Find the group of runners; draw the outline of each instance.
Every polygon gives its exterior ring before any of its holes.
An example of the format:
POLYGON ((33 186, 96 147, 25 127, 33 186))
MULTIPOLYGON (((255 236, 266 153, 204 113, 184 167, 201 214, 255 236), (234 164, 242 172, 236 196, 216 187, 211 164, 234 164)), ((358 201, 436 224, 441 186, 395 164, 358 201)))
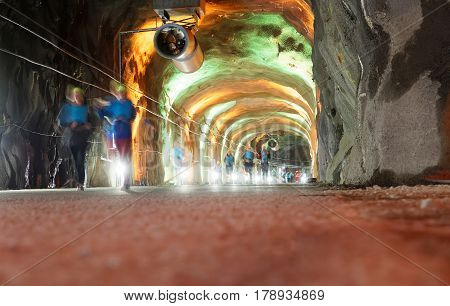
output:
POLYGON ((131 125, 136 116, 136 110, 132 103, 127 97, 127 90, 125 86, 116 82, 112 82, 110 88, 112 96, 102 99, 96 99, 92 109, 86 103, 84 92, 81 88, 75 87, 70 87, 67 92, 66 96, 67 100, 62 107, 57 119, 58 125, 63 129, 62 138, 63 147, 69 149, 74 160, 76 176, 75 178, 77 189, 84 192, 86 185, 86 153, 88 146, 90 137, 93 131, 94 116, 103 121, 103 130, 108 150, 112 150, 116 151, 123 167, 122 190, 129 190, 131 183, 131 158, 132 136, 131 125))
MULTIPOLYGON (((254 174, 255 162, 255 158, 257 155, 254 150, 252 150, 250 146, 247 146, 242 156, 243 165, 246 173, 249 177, 250 182, 253 182, 254 174)), ((258 155, 261 162, 260 166, 263 180, 266 181, 268 177, 269 169, 270 152, 266 148, 262 147, 258 155)), ((232 180, 231 178, 234 172, 235 160, 233 155, 230 150, 225 156, 224 161, 226 172, 226 178, 228 182, 232 180)))
MULTIPOLYGON (((62 107, 58 116, 58 124, 63 130, 63 147, 68 148, 73 158, 76 175, 75 179, 77 189, 81 191, 85 190, 86 184, 86 153, 95 122, 99 120, 103 120, 103 136, 109 152, 114 151, 122 166, 122 189, 127 191, 130 187, 132 170, 131 165, 132 135, 132 123, 136 116, 136 110, 132 103, 127 97, 127 90, 125 86, 119 83, 111 82, 110 90, 113 95, 105 98, 97 98, 90 108, 87 104, 83 89, 76 87, 71 87, 66 95, 67 100, 62 107)), ((257 155, 251 146, 247 146, 242 156, 243 167, 251 182, 253 182, 256 156, 260 161, 260 166, 263 182, 268 180, 270 153, 267 148, 262 147, 257 155)), ((183 158, 185 154, 180 143, 174 146, 171 158, 173 160, 177 175, 176 183, 182 184, 183 158)), ((226 177, 228 182, 232 181, 235 164, 235 158, 230 150, 223 159, 226 171, 226 177)), ((216 168, 221 169, 219 161, 216 168)))

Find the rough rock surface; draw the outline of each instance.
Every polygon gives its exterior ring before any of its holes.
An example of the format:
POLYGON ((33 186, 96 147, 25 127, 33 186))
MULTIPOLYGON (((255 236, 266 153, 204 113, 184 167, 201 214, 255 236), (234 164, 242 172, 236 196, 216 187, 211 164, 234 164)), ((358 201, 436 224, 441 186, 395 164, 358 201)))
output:
POLYGON ((420 174, 437 167, 449 167, 449 124, 448 107, 450 64, 450 25, 448 21, 450 6, 447 1, 439 0, 407 1, 395 0, 373 1, 342 0, 338 1, 313 1, 315 17, 315 46, 313 55, 315 78, 321 91, 323 106, 318 125, 319 133, 319 165, 322 179, 332 183, 363 184, 369 183, 390 184, 415 181, 420 174))
MULTIPOLYGON (((0 189, 44 188, 54 183, 56 187, 64 185, 73 175, 72 164, 69 157, 60 151, 58 134, 55 130, 54 122, 61 106, 64 101, 66 86, 72 84, 79 86, 86 90, 87 99, 106 95, 105 93, 91 86, 79 83, 45 68, 37 66, 0 51, 0 189), (35 133, 50 135, 57 137, 42 136, 35 133), (55 166, 59 164, 59 171, 55 171, 55 166)), ((0 2, 0 14, 19 23, 68 51, 89 64, 97 66, 105 72, 116 77, 118 75, 108 67, 114 67, 117 55, 117 34, 122 27, 132 27, 143 22, 143 16, 149 13, 141 7, 149 9, 146 1, 73 1, 66 3, 59 1, 18 1, 12 0, 6 2, 19 11, 15 11, 0 2), (63 38, 64 42, 24 17, 21 12, 57 35, 63 38)), ((64 53, 16 25, 0 18, 0 48, 19 54, 32 60, 59 70, 71 76, 101 87, 108 89, 110 78, 64 53)), ((108 184, 104 175, 96 175, 105 171, 98 160, 104 153, 104 148, 94 144, 102 139, 97 132, 91 141, 95 142, 88 155, 90 173, 89 184, 93 186, 104 186, 108 184)))

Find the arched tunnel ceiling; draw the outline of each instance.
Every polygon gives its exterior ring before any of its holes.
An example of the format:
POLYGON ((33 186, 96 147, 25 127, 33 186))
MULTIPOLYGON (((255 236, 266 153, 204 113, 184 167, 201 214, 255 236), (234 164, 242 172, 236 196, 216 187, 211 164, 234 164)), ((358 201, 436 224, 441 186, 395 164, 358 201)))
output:
MULTIPOLYGON (((270 101, 272 103, 265 103, 261 105, 258 103, 262 103, 261 99, 265 102, 267 102, 266 98, 252 98, 244 98, 237 102, 233 102, 233 106, 232 106, 222 113, 216 115, 216 117, 211 122, 215 131, 222 134, 225 128, 229 127, 237 120, 241 120, 249 117, 258 115, 262 118, 278 117, 279 116, 290 117, 307 129, 309 129, 311 123, 307 114, 300 111, 291 104, 292 102, 274 99, 270 101)), ((258 125, 258 122, 254 123, 258 125)))
MULTIPOLYGON (((313 156, 317 150, 317 136, 315 122, 317 104, 316 99, 316 87, 313 80, 312 63, 313 15, 309 2, 302 0, 270 1, 257 0, 253 1, 207 1, 206 15, 201 21, 196 36, 205 54, 205 61, 199 70, 191 74, 185 74, 178 71, 172 63, 156 55, 149 55, 148 46, 152 36, 131 39, 131 49, 137 63, 134 73, 134 82, 148 82, 145 86, 158 98, 160 114, 181 125, 205 134, 206 143, 215 145, 211 150, 219 156, 231 142, 223 141, 223 136, 228 133, 235 141, 241 141, 249 133, 261 132, 277 129, 303 137, 310 144, 313 156), (185 122, 179 118, 179 114, 186 118, 190 118, 191 122, 185 122), (146 66, 146 72, 142 72, 142 66, 146 66), (258 123, 260 127, 252 127, 258 123), (270 117, 270 121, 263 118, 270 117), (286 128, 279 128, 284 124, 286 128)), ((141 27, 151 26, 150 22, 141 27)), ((191 139, 190 143, 197 141, 191 139)))
POLYGON ((307 128, 296 120, 290 117, 289 114, 280 114, 279 116, 269 117, 265 115, 249 117, 234 121, 225 132, 226 138, 226 142, 231 148, 235 148, 245 136, 251 132, 258 133, 267 133, 275 131, 280 131, 291 132, 294 134, 300 135, 304 137, 305 141, 311 144, 311 137, 307 128))
POLYGON ((269 80, 274 83, 293 88, 312 104, 315 90, 312 78, 311 43, 303 36, 279 14, 269 13, 258 13, 231 14, 218 19, 217 23, 206 26, 202 24, 197 36, 206 55, 206 59, 201 69, 193 74, 186 75, 175 69, 173 65, 167 65, 162 77, 165 81, 162 89, 167 92, 169 103, 179 104, 202 88, 212 88, 223 89, 229 87, 238 93, 242 87, 224 86, 223 82, 235 81, 237 86, 239 81, 254 80, 269 80))
POLYGON ((249 81, 238 80, 230 82, 224 81, 217 85, 204 88, 199 88, 195 94, 186 97, 176 108, 180 108, 186 112, 193 120, 201 119, 205 112, 212 107, 220 103, 231 101, 239 101, 253 97, 258 99, 253 100, 259 104, 247 106, 252 107, 267 107, 267 104, 275 106, 270 110, 273 112, 287 108, 292 104, 286 103, 279 108, 275 108, 276 102, 281 99, 292 103, 299 106, 311 121, 314 119, 314 105, 310 105, 299 93, 290 87, 287 87, 271 81, 261 80, 255 80, 249 81))

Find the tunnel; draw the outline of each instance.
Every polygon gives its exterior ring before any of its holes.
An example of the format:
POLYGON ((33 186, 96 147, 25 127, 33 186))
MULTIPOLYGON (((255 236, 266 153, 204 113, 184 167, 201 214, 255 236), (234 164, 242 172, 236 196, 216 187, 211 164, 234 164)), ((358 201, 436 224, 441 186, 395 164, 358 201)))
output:
MULTIPOLYGON (((2 4, 2 39, 4 51, 16 53, 42 64, 60 68, 76 78, 71 80, 58 73, 3 52, 2 113, 2 188, 32 188, 65 185, 73 170, 69 161, 60 158, 57 137, 41 136, 56 133, 53 125, 66 84, 81 79, 89 84, 77 83, 86 89, 89 99, 106 94, 100 90, 108 87, 108 81, 121 75, 129 88, 129 95, 139 112, 133 126, 133 183, 146 185, 161 184, 173 175, 170 159, 170 149, 175 141, 182 141, 193 162, 190 184, 208 184, 204 173, 211 163, 222 161, 227 150, 239 155, 246 145, 267 134, 298 136, 309 146, 309 153, 301 162, 310 176, 326 183, 355 185, 416 183, 437 175, 446 178, 448 166, 448 82, 446 78, 446 31, 435 31, 441 20, 424 23, 422 29, 417 25, 396 36, 383 29, 383 22, 368 15, 368 11, 400 14, 404 7, 342 1, 338 6, 327 7, 319 2, 299 1, 234 1, 205 1, 205 17, 200 19, 195 37, 205 55, 197 71, 187 75, 155 52, 153 41, 155 32, 119 33, 126 30, 156 28, 162 25, 149 3, 124 5, 112 13, 109 5, 100 7, 104 21, 93 21, 88 11, 95 9, 84 3, 75 5, 67 16, 73 24, 62 29, 46 26, 52 16, 39 16, 40 22, 32 22, 34 11, 48 6, 52 14, 60 16, 59 8, 50 2, 16 8, 6 2, 2 4), (433 34, 424 43, 437 46, 426 54, 419 53, 416 40, 426 37, 426 30, 433 34), (28 44, 36 44, 37 54, 33 57, 14 37, 26 38, 28 44), (415 56, 420 59, 417 70, 409 71, 410 59, 415 56), (87 25, 99 28, 96 37, 87 25), (405 47, 395 49, 391 44, 399 44, 405 47), (421 78, 428 73, 430 82, 421 78), (8 149, 15 138, 14 150, 8 149), (101 52, 106 45, 109 52, 101 52)), ((89 186, 106 186, 111 183, 104 178, 108 165, 99 158, 104 155, 102 144, 92 145, 88 159, 89 186)), ((431 2, 416 8, 425 12, 441 2, 431 2)), ((101 143, 99 132, 94 142, 101 143)), ((419 14, 411 8, 408 15, 419 14)), ((287 160, 299 157, 281 156, 287 160)))
MULTIPOLYGON (((83 88, 89 110, 93 110, 96 101, 111 96, 110 84, 113 80, 124 85, 137 114, 131 126, 131 186, 138 188, 168 187, 168 198, 182 199, 185 190, 199 188, 197 197, 208 197, 206 190, 241 193, 250 188, 301 186, 340 199, 334 190, 351 201, 388 199, 382 192, 393 192, 392 199, 420 199, 419 209, 435 196, 441 213, 427 215, 441 221, 448 239, 448 221, 439 219, 449 209, 443 203, 448 200, 450 176, 450 29, 448 19, 450 8, 447 0, 360 0, 321 1, 317 0, 214 0, 198 1, 201 14, 197 11, 178 25, 190 52, 184 57, 169 53, 154 35, 161 35, 161 28, 174 28, 170 14, 153 6, 154 1, 28 1, 0 0, 0 189, 14 199, 14 191, 25 190, 36 193, 39 200, 43 190, 60 192, 76 187, 73 178, 77 167, 63 147, 63 136, 56 123, 70 85, 83 88), (256 153, 255 182, 248 184, 242 157, 248 147, 256 153), (228 152, 234 156, 238 184, 227 185, 225 161, 228 152), (268 183, 261 178, 260 157, 262 147, 268 147, 271 159, 268 183), (173 149, 182 147, 186 161, 181 175, 173 165, 173 149), (285 170, 300 174, 288 184, 283 175, 285 170), (176 178, 183 176, 183 186, 178 186, 176 178)), ((112 190, 117 187, 116 166, 109 158, 101 118, 95 117, 86 157, 87 189, 112 190)), ((399 207, 393 212, 380 204, 392 219, 413 217, 399 207)), ((382 218, 371 205, 361 207, 359 213, 382 218)), ((418 277, 417 283, 427 282, 418 277)))

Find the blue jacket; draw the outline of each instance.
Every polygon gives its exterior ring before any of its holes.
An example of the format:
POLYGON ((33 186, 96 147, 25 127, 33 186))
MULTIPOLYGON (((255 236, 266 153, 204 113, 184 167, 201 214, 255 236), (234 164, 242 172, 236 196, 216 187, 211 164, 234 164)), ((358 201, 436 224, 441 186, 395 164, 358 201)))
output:
POLYGON ((184 165, 185 152, 183 148, 176 145, 173 149, 172 156, 172 161, 175 167, 180 168, 184 165))
POLYGON ((125 99, 123 100, 115 100, 111 101, 110 105, 98 111, 100 118, 108 117, 113 123, 112 129, 107 130, 107 136, 110 137, 113 135, 114 139, 130 139, 132 135, 131 128, 131 124, 136 116, 136 112, 135 108, 130 100, 125 99))
POLYGON ((91 128, 86 128, 85 124, 90 122, 88 106, 84 105, 78 105, 71 103, 65 103, 62 107, 57 119, 59 125, 65 129, 63 134, 62 141, 63 146, 86 146, 91 133, 91 128), (73 128, 69 127, 75 122, 78 124, 77 127, 73 128))
POLYGON ((86 124, 88 121, 88 109, 86 105, 78 105, 71 103, 65 103, 61 109, 57 119, 60 126, 65 127, 70 126, 74 121, 80 125, 86 124))
POLYGON ((228 153, 225 158, 225 163, 227 167, 232 167, 234 164, 234 157, 232 155, 228 155, 228 153))
POLYGON ((261 151, 261 159, 262 163, 268 163, 269 161, 269 155, 268 151, 267 151, 263 149, 261 151))
POLYGON ((253 162, 254 156, 255 156, 253 152, 251 151, 245 151, 244 155, 244 159, 248 160, 252 162, 253 162))

